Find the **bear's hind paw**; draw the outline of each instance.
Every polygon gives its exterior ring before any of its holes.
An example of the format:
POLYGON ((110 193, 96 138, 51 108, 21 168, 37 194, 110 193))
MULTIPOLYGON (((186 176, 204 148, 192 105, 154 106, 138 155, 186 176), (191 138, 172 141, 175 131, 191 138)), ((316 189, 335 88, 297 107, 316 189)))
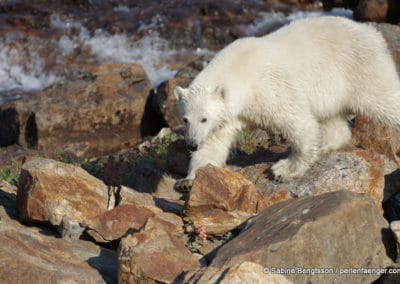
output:
POLYGON ((182 193, 185 193, 190 192, 191 188, 193 184, 193 179, 181 179, 177 181, 174 186, 174 189, 182 193))
POLYGON ((308 164, 299 162, 292 159, 284 159, 279 161, 269 169, 271 171, 273 175, 274 181, 281 183, 284 182, 288 182, 296 178, 301 178, 308 169, 309 168, 308 164))

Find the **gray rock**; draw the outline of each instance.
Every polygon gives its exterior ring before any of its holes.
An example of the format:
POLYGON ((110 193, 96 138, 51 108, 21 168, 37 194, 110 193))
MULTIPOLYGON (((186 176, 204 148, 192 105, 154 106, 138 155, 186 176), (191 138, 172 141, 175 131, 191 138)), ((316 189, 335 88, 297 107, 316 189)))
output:
POLYGON ((376 269, 389 267, 393 262, 387 255, 387 250, 394 254, 393 239, 388 229, 388 225, 371 198, 366 195, 343 191, 324 193, 318 196, 302 198, 279 203, 268 208, 248 222, 240 235, 222 247, 217 253, 210 266, 217 267, 238 264, 244 261, 251 261, 259 264, 268 269, 289 268, 322 269, 332 269, 331 273, 311 275, 311 272, 303 274, 296 273, 284 275, 297 283, 369 283, 379 278, 379 274, 353 274, 347 273, 339 274, 340 269, 353 268, 376 269))
POLYGON ((63 239, 69 240, 70 241, 79 239, 85 229, 85 228, 81 226, 79 222, 73 219, 66 215, 64 215, 60 224, 58 227, 58 230, 63 239))

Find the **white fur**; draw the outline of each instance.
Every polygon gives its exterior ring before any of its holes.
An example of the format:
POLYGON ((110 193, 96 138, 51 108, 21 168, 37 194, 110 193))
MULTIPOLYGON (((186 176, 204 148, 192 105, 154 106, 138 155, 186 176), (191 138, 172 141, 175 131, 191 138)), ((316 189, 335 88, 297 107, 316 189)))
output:
POLYGON ((316 161, 320 153, 340 148, 350 141, 351 133, 347 125, 346 115, 350 113, 358 113, 391 126, 400 127, 400 85, 395 66, 382 36, 374 27, 337 17, 321 17, 296 21, 269 35, 259 38, 250 37, 237 40, 219 52, 206 68, 197 76, 188 89, 176 88, 175 93, 178 98, 181 115, 189 120, 186 126, 186 139, 198 145, 199 149, 193 152, 187 179, 193 178, 197 169, 209 163, 220 166, 225 163, 230 148, 239 129, 247 123, 263 128, 274 128, 280 130, 292 145, 292 156, 278 162, 272 168, 274 175, 283 181, 302 176, 312 163, 316 161), (207 122, 201 122, 205 117, 207 122))

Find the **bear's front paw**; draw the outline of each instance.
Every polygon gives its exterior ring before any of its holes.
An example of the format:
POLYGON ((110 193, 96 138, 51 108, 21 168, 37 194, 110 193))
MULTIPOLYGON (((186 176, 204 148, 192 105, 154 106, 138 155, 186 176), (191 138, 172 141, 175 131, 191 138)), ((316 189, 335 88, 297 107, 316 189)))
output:
POLYGON ((180 192, 185 193, 190 192, 191 188, 193 184, 193 179, 181 179, 177 181, 174 186, 175 190, 179 191, 180 192))

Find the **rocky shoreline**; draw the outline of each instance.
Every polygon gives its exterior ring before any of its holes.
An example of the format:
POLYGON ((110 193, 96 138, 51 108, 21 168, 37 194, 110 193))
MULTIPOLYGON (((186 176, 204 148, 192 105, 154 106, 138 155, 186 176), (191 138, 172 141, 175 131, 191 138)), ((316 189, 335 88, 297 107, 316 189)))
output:
MULTIPOLYGON (((182 194, 173 189, 176 179, 185 176, 190 158, 183 139, 172 91, 176 85, 185 86, 212 60, 213 52, 238 37, 245 35, 243 27, 255 22, 260 12, 269 12, 277 7, 288 14, 296 10, 317 10, 323 7, 315 1, 218 1, 195 1, 186 7, 183 0, 168 4, 161 1, 67 1, 62 5, 36 0, 27 3, 20 1, 6 1, 0 4, 0 35, 17 31, 23 36, 62 38, 50 23, 53 14, 70 14, 92 33, 102 23, 108 34, 123 32, 132 36, 142 36, 157 27, 157 33, 171 35, 170 48, 205 48, 211 51, 201 54, 189 52, 171 57, 163 63, 175 70, 172 77, 156 87, 144 65, 131 62, 94 61, 81 41, 68 55, 54 60, 67 70, 60 71, 64 79, 51 84, 43 90, 33 91, 25 99, 10 101, 0 105, 0 243, 0 283, 11 283, 185 283, 396 283, 399 279, 400 267, 398 263, 400 204, 400 132, 356 116, 352 121, 353 142, 345 149, 324 155, 307 173, 305 177, 291 182, 278 183, 271 180, 268 173, 272 164, 290 153, 290 149, 279 133, 259 131, 242 133, 226 167, 218 168, 210 165, 199 170, 190 193, 182 194), (154 14, 162 15, 154 21, 154 14)), ((400 27, 393 24, 393 17, 372 20, 392 23, 373 23, 383 34, 400 71, 400 27)), ((322 1, 326 8, 341 7, 370 11, 373 1, 322 1)), ((79 33, 80 26, 75 26, 68 32, 79 33)), ((383 1, 393 9, 389 1, 383 1)))

